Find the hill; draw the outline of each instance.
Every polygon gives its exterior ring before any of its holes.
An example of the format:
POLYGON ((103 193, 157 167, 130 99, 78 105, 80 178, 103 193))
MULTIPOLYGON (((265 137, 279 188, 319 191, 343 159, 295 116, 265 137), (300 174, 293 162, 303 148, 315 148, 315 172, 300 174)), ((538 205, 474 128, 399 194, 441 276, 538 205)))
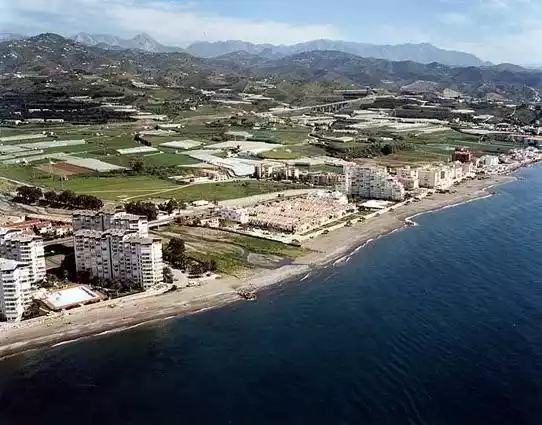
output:
POLYGON ((215 42, 196 42, 187 47, 186 51, 195 56, 210 58, 216 57, 240 51, 244 51, 258 56, 263 54, 267 57, 274 58, 312 51, 326 51, 330 50, 343 52, 363 57, 368 57, 393 61, 412 61, 422 63, 429 63, 436 62, 452 66, 479 66, 490 65, 470 53, 441 49, 427 43, 417 44, 383 45, 341 41, 325 40, 317 40, 286 46, 288 45, 256 44, 234 40, 215 42))
POLYGON ((221 66, 222 62, 197 58, 182 52, 174 53, 152 53, 134 49, 129 50, 121 49, 103 49, 101 44, 94 46, 89 46, 61 36, 56 34, 46 33, 22 40, 16 40, 0 42, 0 73, 11 73, 18 72, 49 75, 69 74, 75 71, 88 73, 126 75, 138 76, 154 78, 166 76, 174 72, 179 79, 186 74, 207 74, 216 71, 231 71, 230 65, 225 68, 221 66))
POLYGON ((213 59, 199 58, 183 52, 167 53, 152 53, 141 50, 113 50, 82 44, 55 34, 43 34, 31 38, 0 43, 0 73, 22 72, 44 75, 72 75, 75 71, 105 75, 109 78, 142 78, 170 85, 195 85, 202 88, 208 82, 210 86, 230 84, 248 77, 310 82, 334 81, 351 85, 365 85, 390 87, 390 82, 399 87, 421 80, 435 83, 441 88, 448 87, 467 94, 480 95, 494 93, 513 98, 528 98, 534 94, 533 89, 542 89, 542 72, 509 65, 477 67, 454 67, 436 63, 425 64, 412 61, 390 61, 382 59, 366 58, 338 51, 317 51, 305 52, 277 59, 270 59, 264 55, 257 55, 244 52, 235 52, 213 59))
POLYGON ((441 88, 447 87, 478 96, 494 92, 517 98, 532 95, 530 88, 542 89, 542 72, 529 70, 519 67, 512 68, 507 66, 471 67, 453 67, 435 63, 426 64, 410 61, 389 61, 381 59, 365 58, 337 51, 313 51, 290 56, 276 60, 265 60, 250 68, 251 72, 258 76, 274 75, 279 77, 310 81, 336 80, 351 84, 379 86, 385 81, 391 81, 401 86, 420 80, 437 83, 441 88))

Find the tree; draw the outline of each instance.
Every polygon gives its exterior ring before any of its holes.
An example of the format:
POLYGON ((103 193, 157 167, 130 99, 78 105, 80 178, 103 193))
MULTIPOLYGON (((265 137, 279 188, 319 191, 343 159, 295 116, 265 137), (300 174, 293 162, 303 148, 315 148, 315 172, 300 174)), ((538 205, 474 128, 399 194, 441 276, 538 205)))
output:
POLYGON ((382 148, 381 150, 383 155, 389 155, 393 153, 394 151, 394 150, 393 146, 389 144, 385 144, 382 148))
POLYGON ((142 159, 134 159, 131 163, 131 168, 134 172, 138 173, 142 173, 145 169, 145 165, 142 159))
POLYGON ((163 270, 163 277, 164 283, 168 283, 169 284, 173 283, 174 279, 173 273, 169 267, 164 267, 163 270))
POLYGON ((184 268, 186 265, 186 253, 184 240, 177 238, 172 238, 163 249, 163 256, 164 260, 172 264, 177 268, 184 268))
POLYGON ((17 188, 17 194, 20 199, 25 203, 30 204, 37 202, 44 195, 41 189, 37 187, 24 185, 17 188))
POLYGON ((217 270, 217 262, 213 259, 209 260, 208 259, 205 263, 205 267, 207 271, 213 272, 217 270))
POLYGON ((150 202, 144 202, 138 201, 136 202, 130 202, 125 205, 126 212, 139 215, 146 216, 149 221, 155 220, 158 215, 158 209, 154 203, 150 202))
POLYGON ((179 203, 178 201, 174 199, 170 199, 166 205, 166 212, 167 210, 168 214, 172 214, 174 210, 178 209, 179 207, 179 203))
POLYGON ((73 191, 69 190, 65 190, 58 195, 58 202, 68 207, 75 205, 76 203, 77 196, 73 191))
POLYGON ((54 204, 58 202, 58 196, 56 192, 54 191, 48 191, 44 193, 44 198, 48 204, 54 204))

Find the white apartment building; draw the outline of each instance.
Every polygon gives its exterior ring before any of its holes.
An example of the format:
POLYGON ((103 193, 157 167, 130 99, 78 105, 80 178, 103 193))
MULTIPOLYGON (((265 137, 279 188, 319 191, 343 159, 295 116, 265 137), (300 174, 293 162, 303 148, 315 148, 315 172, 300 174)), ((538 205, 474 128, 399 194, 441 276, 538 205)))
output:
POLYGON ((30 269, 31 274, 30 278, 33 283, 41 281, 46 278, 46 268, 44 254, 43 240, 40 236, 25 234, 19 229, 0 228, 0 258, 14 260, 28 265, 30 269))
POLYGON ((479 158, 479 164, 480 164, 486 167, 494 167, 499 165, 499 158, 496 156, 489 155, 485 155, 479 158))
POLYGON ((22 319, 23 314, 30 304, 31 300, 30 292, 32 281, 32 271, 28 264, 4 258, 0 258, 0 318, 10 321, 18 321, 22 319))
POLYGON ((162 245, 161 239, 144 236, 134 230, 112 229, 103 231, 83 229, 76 232, 74 238, 74 243, 76 266, 78 272, 88 271, 91 276, 109 280, 129 281, 139 283, 143 289, 148 289, 163 281, 162 245))
POLYGON ((403 184, 398 181, 398 179, 390 175, 385 167, 345 166, 345 190, 348 195, 356 196, 364 198, 381 199, 400 201, 404 199, 405 195, 405 190, 403 184))
POLYGON ((426 168, 423 168, 418 171, 419 179, 419 186, 425 188, 430 188, 432 189, 437 188, 440 184, 440 170, 435 167, 430 167, 426 168))
POLYGON ((463 164, 459 162, 454 162, 451 167, 452 179, 456 182, 460 181, 464 179, 463 164))
POLYGON ((145 237, 148 233, 148 221, 146 217, 127 213, 126 212, 110 213, 99 211, 77 211, 72 216, 74 232, 85 229, 90 230, 105 231, 111 229, 115 229, 135 231, 145 237))
POLYGON ((474 177, 475 175, 475 167, 473 163, 472 162, 462 163, 463 172, 463 176, 466 177, 474 177))
POLYGON ((403 168, 397 169, 396 173, 398 181, 403 184, 405 190, 414 190, 419 188, 419 174, 417 168, 411 168, 409 165, 403 168))

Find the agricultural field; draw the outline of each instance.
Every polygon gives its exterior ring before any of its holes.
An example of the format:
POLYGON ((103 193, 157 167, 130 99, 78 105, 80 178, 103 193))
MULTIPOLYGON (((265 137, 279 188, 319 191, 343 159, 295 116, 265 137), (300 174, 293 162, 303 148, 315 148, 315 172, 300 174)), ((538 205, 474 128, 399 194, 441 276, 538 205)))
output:
POLYGON ((266 131, 275 136, 277 142, 286 145, 303 143, 308 137, 310 131, 306 128, 287 127, 289 128, 278 128, 273 131, 266 131))
POLYGON ((247 180, 243 181, 195 184, 184 186, 161 192, 157 192, 151 196, 144 194, 140 196, 134 196, 133 200, 144 200, 150 197, 155 198, 174 198, 188 202, 199 200, 218 201, 241 198, 256 195, 281 191, 285 190, 305 188, 305 186, 268 181, 261 181, 247 180))
POLYGON ((201 162, 201 161, 196 160, 187 155, 181 154, 169 153, 163 152, 165 153, 157 153, 142 155, 105 155, 93 154, 88 156, 113 164, 129 168, 135 159, 143 161, 144 166, 148 168, 157 167, 170 167, 197 164, 201 162))
POLYGON ((241 198, 256 195, 292 189, 304 188, 305 186, 281 183, 280 182, 245 180, 247 181, 214 183, 204 184, 198 184, 184 187, 169 194, 167 194, 179 199, 190 201, 203 199, 211 201, 218 201, 241 198))

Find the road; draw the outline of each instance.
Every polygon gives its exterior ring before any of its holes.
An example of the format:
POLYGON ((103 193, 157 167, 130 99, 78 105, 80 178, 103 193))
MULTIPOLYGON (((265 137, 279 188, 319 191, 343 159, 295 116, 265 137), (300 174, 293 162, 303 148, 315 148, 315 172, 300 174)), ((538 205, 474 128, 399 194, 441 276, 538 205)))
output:
POLYGON ((44 241, 43 245, 45 246, 43 247, 60 244, 64 245, 69 246, 73 245, 73 236, 69 236, 69 237, 62 238, 44 241))

